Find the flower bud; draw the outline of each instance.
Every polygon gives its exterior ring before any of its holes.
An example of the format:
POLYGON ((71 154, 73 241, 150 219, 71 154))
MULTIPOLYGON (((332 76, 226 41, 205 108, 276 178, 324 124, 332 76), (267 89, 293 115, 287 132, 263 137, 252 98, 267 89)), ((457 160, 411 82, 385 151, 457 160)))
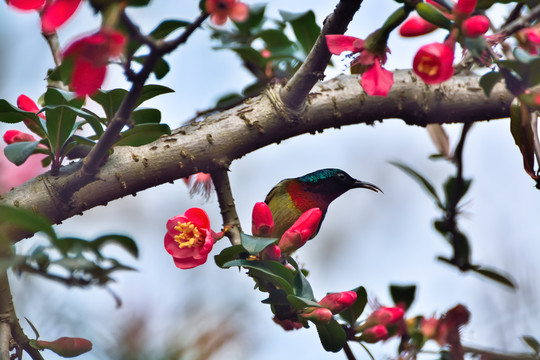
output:
POLYGON ((403 318, 404 312, 403 308, 397 307, 382 307, 372 313, 369 317, 367 321, 369 323, 384 325, 389 325, 394 323, 398 321, 403 318))
POLYGON ((281 249, 276 245, 269 245, 262 251, 261 256, 263 260, 268 260, 279 261, 281 258, 281 249))
POLYGON ((330 322, 333 316, 332 312, 329 309, 325 308, 318 308, 312 307, 307 309, 304 313, 299 314, 299 316, 307 320, 310 320, 314 322, 314 323, 327 324, 330 322))
POLYGON ((476 6, 477 0, 458 0, 457 4, 455 5, 453 9, 453 13, 457 16, 464 17, 469 16, 474 10, 476 6))
POLYGON ((375 343, 381 340, 385 339, 388 334, 388 331, 385 326, 381 325, 376 325, 374 326, 369 328, 364 331, 360 337, 360 340, 365 342, 368 343, 375 343))
POLYGON ((356 301, 357 297, 356 292, 352 291, 344 291, 346 292, 332 293, 327 295, 318 303, 322 306, 332 311, 333 314, 337 314, 343 311, 351 306, 356 301))
POLYGON ((486 33, 489 29, 490 22, 488 18, 482 15, 478 15, 469 18, 463 22, 461 29, 463 34, 467 37, 472 38, 480 36, 486 33))
POLYGON ((8 130, 3 136, 3 138, 6 144, 10 144, 18 142, 32 142, 37 140, 30 134, 25 133, 18 130, 8 130))
POLYGON ((412 15, 400 26, 399 31, 400 35, 404 37, 412 37, 424 35, 434 31, 439 27, 427 21, 421 17, 417 15, 412 15))
POLYGON ((252 234, 256 236, 266 237, 270 237, 274 230, 274 224, 272 214, 267 204, 263 202, 257 202, 253 208, 252 217, 252 234))
POLYGON ((54 352, 63 357, 69 358, 78 356, 91 350, 92 348, 92 344, 89 340, 82 338, 62 337, 52 342, 40 340, 37 340, 36 343, 41 349, 48 349, 54 352))
POLYGON ((296 250, 305 244, 309 238, 313 236, 317 230, 322 216, 322 211, 318 208, 312 208, 301 215, 297 220, 283 235, 280 240, 278 245, 283 253, 287 254, 296 250))
POLYGON ((301 323, 286 319, 285 320, 281 320, 274 316, 273 321, 278 324, 286 331, 296 330, 302 328, 303 324, 301 323))

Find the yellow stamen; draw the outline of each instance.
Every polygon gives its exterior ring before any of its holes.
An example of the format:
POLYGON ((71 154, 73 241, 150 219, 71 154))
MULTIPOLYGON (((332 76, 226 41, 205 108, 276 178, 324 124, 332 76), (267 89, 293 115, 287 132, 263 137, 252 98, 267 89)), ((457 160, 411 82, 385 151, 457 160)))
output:
POLYGON ((432 76, 436 75, 438 73, 439 69, 438 63, 433 61, 434 60, 430 57, 426 56, 422 57, 418 65, 418 71, 427 75, 432 76))
POLYGON ((178 225, 173 229, 178 230, 179 234, 174 236, 174 240, 178 243, 180 248, 189 247, 187 248, 195 247, 199 247, 204 244, 205 236, 195 225, 190 222, 178 222, 178 225))

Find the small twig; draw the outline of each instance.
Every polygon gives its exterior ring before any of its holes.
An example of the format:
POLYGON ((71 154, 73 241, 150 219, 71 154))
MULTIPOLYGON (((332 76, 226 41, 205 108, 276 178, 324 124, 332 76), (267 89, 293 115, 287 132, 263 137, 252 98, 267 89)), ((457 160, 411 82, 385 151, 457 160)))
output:
POLYGON ((538 129, 538 114, 535 110, 534 112, 531 112, 531 126, 533 134, 534 149, 537 162, 540 168, 540 145, 538 129))
POLYGON ((226 234, 229 238, 232 245, 238 245, 241 243, 241 239, 240 235, 242 231, 240 223, 236 209, 228 176, 228 169, 224 168, 213 171, 211 174, 214 184, 220 208, 224 226, 230 225, 232 226, 226 234))
POLYGON ((540 5, 538 5, 532 9, 531 9, 529 13, 514 20, 510 22, 504 26, 499 30, 499 34, 505 36, 509 36, 514 33, 524 28, 529 26, 536 20, 540 17, 540 5))
POLYGON ((290 109, 294 112, 300 110, 308 94, 316 83, 324 78, 324 71, 330 61, 331 55, 327 47, 326 42, 325 35, 332 34, 343 34, 346 30, 355 13, 359 10, 362 0, 341 0, 332 14, 325 19, 323 27, 313 47, 301 67, 281 90, 280 95, 281 101, 290 109))
MULTIPOLYGON (((14 307, 10 288, 6 270, 2 270, 0 274, 0 312, 3 321, 2 324, 7 323, 8 325, 7 329, 11 329, 11 334, 8 336, 12 337, 16 344, 26 352, 34 360, 44 360, 40 352, 29 344, 30 342, 19 323, 14 307)), ((9 347, 8 350, 8 358, 1 357, 0 360, 9 360, 9 347)), ((0 354, 5 355, 5 349, 0 349, 0 354)), ((0 331, 6 330, 6 326, 1 326, 0 331)), ((4 334, 0 334, 2 338, 9 335, 4 334)), ((3 341, 0 345, 4 345, 3 341)))
POLYGON ((208 18, 209 14, 202 12, 199 16, 195 21, 185 28, 184 32, 177 38, 173 40, 169 41, 160 42, 159 47, 160 51, 164 54, 166 54, 172 51, 182 44, 186 42, 191 34, 208 18))
POLYGON ((540 359, 537 355, 533 354, 521 353, 506 353, 498 352, 490 350, 480 349, 473 347, 467 346, 463 346, 464 353, 469 353, 475 355, 479 355, 483 358, 486 358, 490 360, 527 360, 540 359))
POLYGON ((518 3, 510 13, 509 15, 501 27, 505 27, 506 26, 512 22, 520 17, 521 13, 522 10, 525 5, 524 3, 518 3))
POLYGON ((343 349, 347 358, 347 360, 356 360, 356 358, 351 349, 348 343, 349 342, 345 342, 343 349))

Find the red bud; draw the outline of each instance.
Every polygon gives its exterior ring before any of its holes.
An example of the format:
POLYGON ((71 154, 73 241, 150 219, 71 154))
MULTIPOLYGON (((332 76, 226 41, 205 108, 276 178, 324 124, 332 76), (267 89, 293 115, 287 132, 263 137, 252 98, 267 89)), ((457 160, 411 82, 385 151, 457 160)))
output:
POLYGON ((63 357, 69 358, 78 356, 91 350, 92 348, 92 344, 89 340, 82 338, 61 337, 61 338, 51 342, 40 340, 35 341, 39 347, 43 349, 48 349, 54 352, 63 357))
POLYGON ((463 22, 461 29, 463 34, 467 37, 474 38, 482 35, 486 33, 489 29, 490 22, 488 18, 482 15, 478 15, 469 18, 463 22))
POLYGON ((252 217, 252 234, 256 236, 266 237, 270 237, 274 230, 274 224, 272 214, 267 204, 263 202, 257 202, 253 208, 252 217))

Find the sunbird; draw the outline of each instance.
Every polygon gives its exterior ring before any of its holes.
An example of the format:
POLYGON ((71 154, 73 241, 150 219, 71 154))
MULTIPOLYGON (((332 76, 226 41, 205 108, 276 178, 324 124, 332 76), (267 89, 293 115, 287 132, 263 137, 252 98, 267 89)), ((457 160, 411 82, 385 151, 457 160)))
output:
POLYGON ((311 236, 313 237, 317 234, 323 221, 329 205, 332 201, 351 189, 358 188, 363 188, 378 192, 383 191, 373 184, 355 179, 342 170, 338 169, 329 168, 318 170, 297 178, 284 179, 274 186, 265 198, 265 202, 271 211, 274 222, 274 231, 272 237, 281 238, 285 231, 292 226, 302 213, 312 208, 320 208, 322 215, 317 231, 311 236))

